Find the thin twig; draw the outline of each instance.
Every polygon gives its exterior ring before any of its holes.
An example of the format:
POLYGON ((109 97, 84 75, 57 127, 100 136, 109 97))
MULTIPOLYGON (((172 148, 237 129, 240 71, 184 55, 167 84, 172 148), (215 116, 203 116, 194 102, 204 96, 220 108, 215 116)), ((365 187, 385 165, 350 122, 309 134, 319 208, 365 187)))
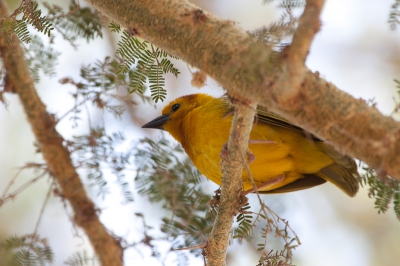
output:
POLYGON ((33 234, 36 235, 37 233, 38 227, 39 225, 44 212, 45 207, 49 199, 51 192, 53 188, 52 189, 52 185, 50 185, 44 201, 41 208, 37 222, 35 226, 35 228, 33 234))
POLYGON ((176 249, 171 249, 175 251, 189 250, 198 249, 202 249, 206 247, 207 246, 207 242, 206 241, 202 243, 201 244, 187 247, 178 248, 176 249))
POLYGON ((34 183, 47 174, 47 171, 40 175, 28 181, 15 190, 14 192, 7 195, 3 195, 1 202, 4 203, 6 200, 13 199, 20 193, 34 183))

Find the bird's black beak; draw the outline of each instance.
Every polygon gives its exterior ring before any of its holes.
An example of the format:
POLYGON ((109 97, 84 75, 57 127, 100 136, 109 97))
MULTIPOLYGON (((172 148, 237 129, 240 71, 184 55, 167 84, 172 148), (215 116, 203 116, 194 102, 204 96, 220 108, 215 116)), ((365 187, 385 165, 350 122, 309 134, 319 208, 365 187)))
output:
POLYGON ((151 128, 164 130, 163 127, 163 126, 166 122, 170 120, 169 115, 162 115, 158 117, 149 122, 142 126, 142 128, 151 128))

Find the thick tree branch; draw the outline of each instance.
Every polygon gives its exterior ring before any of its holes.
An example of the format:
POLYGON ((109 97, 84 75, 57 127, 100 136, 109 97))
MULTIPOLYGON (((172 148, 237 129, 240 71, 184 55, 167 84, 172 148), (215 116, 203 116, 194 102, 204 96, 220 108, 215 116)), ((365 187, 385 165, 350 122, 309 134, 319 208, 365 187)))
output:
MULTIPOLYGON (((168 52, 179 57, 188 63, 204 71, 230 92, 256 102, 323 138, 342 151, 362 160, 382 173, 386 173, 400 180, 400 157, 397 153, 400 149, 400 125, 391 118, 382 115, 374 108, 367 105, 365 101, 355 99, 320 77, 318 73, 313 73, 304 67, 303 78, 295 88, 285 86, 285 79, 291 78, 287 76, 288 62, 263 45, 255 41, 243 30, 230 21, 219 19, 185 0, 138 0, 87 0, 112 19, 168 52)), ((322 6, 322 1, 312 1, 321 5, 317 5, 317 10, 322 6)))
POLYGON ((229 240, 232 230, 233 219, 244 195, 240 197, 243 187, 242 179, 243 159, 243 154, 246 154, 250 132, 253 124, 256 108, 256 104, 243 99, 234 98, 230 97, 235 108, 235 112, 231 128, 229 141, 227 145, 227 151, 223 152, 221 170, 223 175, 222 180, 221 195, 218 213, 213 228, 212 232, 208 239, 208 243, 206 250, 207 265, 212 266, 221 266, 226 265, 226 254, 229 244, 229 240))
MULTIPOLYGON (((3 60, 6 71, 7 78, 6 85, 18 94, 35 137, 39 144, 41 152, 48 166, 50 173, 57 181, 62 191, 62 195, 70 204, 74 212, 74 220, 76 224, 82 228, 88 237, 103 265, 122 265, 122 249, 119 243, 107 230, 100 221, 97 215, 98 211, 93 203, 88 197, 79 177, 71 161, 70 154, 68 150, 63 145, 63 139, 58 133, 55 128, 56 124, 53 116, 46 112, 46 108, 37 93, 21 48, 19 40, 14 36, 12 45, 9 41, 8 37, 4 32, 0 32, 0 53, 3 60)), ((8 11, 4 2, 0 0, 0 13, 3 17, 8 15, 8 11)))

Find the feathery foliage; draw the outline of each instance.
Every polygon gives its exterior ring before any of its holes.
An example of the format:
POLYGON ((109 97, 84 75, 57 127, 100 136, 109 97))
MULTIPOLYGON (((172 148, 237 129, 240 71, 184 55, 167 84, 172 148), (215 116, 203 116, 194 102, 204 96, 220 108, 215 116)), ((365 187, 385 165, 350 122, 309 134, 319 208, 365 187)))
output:
POLYGON ((240 208, 237 218, 238 226, 234 229, 233 236, 234 239, 251 241, 253 236, 253 229, 262 224, 261 235, 263 242, 258 244, 258 251, 262 251, 266 254, 268 235, 272 234, 276 237, 279 237, 285 243, 283 250, 280 251, 281 257, 285 259, 285 264, 273 264, 275 260, 275 256, 271 256, 271 250, 266 257, 264 254, 259 261, 263 261, 264 265, 287 265, 292 262, 293 250, 301 244, 299 239, 295 233, 290 227, 288 222, 273 211, 259 198, 259 210, 255 212, 251 210, 251 206, 247 203, 240 208))
POLYGON ((86 174, 89 180, 93 181, 99 189, 98 194, 104 197, 108 192, 107 182, 104 177, 104 168, 108 168, 111 169, 113 174, 117 177, 117 181, 122 190, 126 203, 134 200, 128 184, 125 180, 124 170, 129 162, 130 153, 116 152, 115 147, 125 140, 124 136, 119 132, 108 136, 103 129, 92 129, 89 134, 78 136, 74 136, 72 140, 66 142, 67 146, 72 153, 72 157, 77 168, 86 169, 86 174))
MULTIPOLYGON (((250 35, 256 38, 257 40, 278 51, 280 51, 285 47, 291 43, 292 36, 297 26, 298 21, 298 17, 293 14, 293 10, 304 7, 304 1, 292 0, 293 1, 284 0, 280 0, 277 7, 283 10, 280 20, 266 27, 261 28, 250 32, 250 35)), ((272 1, 265 1, 263 2, 274 2, 272 1)))
POLYGON ((58 57, 60 53, 56 51, 50 46, 45 46, 42 41, 40 37, 33 35, 30 42, 23 46, 25 54, 25 57, 29 67, 31 75, 35 82, 39 82, 40 78, 39 75, 39 71, 46 75, 51 76, 55 75, 55 66, 57 62, 58 57))
MULTIPOLYGON (((117 92, 122 88, 128 89, 129 85, 131 72, 125 74, 119 73, 118 68, 119 65, 116 60, 111 60, 111 57, 107 57, 102 61, 97 61, 92 65, 82 66, 80 70, 81 81, 76 81, 69 77, 67 77, 60 79, 60 83, 75 86, 75 92, 71 93, 75 101, 75 107, 68 112, 74 114, 70 119, 74 121, 76 126, 80 118, 79 114, 82 112, 86 104, 90 103, 95 107, 103 111, 104 110, 112 114, 119 119, 126 109, 126 106, 137 104, 130 95, 125 95, 117 92)), ((150 102, 149 98, 142 95, 143 94, 135 93, 145 102, 150 102)))
POLYGON ((32 25, 36 30, 50 36, 51 32, 55 29, 68 41, 76 48, 75 41, 79 38, 84 38, 88 41, 95 38, 102 36, 101 30, 102 28, 99 13, 87 7, 80 7, 74 0, 70 1, 69 12, 65 13, 62 8, 56 5, 51 5, 45 2, 43 4, 48 11, 46 16, 42 16, 42 11, 38 9, 38 4, 30 0, 23 0, 20 5, 10 16, 0 19, 0 31, 5 31, 9 36, 10 41, 12 41, 12 34, 15 33, 22 42, 27 62, 28 62, 31 75, 35 82, 39 82, 39 72, 49 76, 53 76, 57 59, 60 53, 54 50, 52 43, 53 35, 49 45, 45 46, 40 37, 29 32, 28 25, 32 25), (21 14, 23 15, 22 19, 16 19, 21 14))
POLYGON ((368 192, 369 190, 368 196, 375 199, 375 208, 378 209, 378 213, 385 213, 389 208, 390 203, 393 202, 393 209, 397 218, 400 220, 400 182, 391 178, 390 176, 379 177, 375 171, 367 166, 362 167, 365 172, 362 176, 361 184, 369 186, 368 192))
POLYGON ((240 211, 236 218, 238 225, 234 230, 233 235, 234 240, 236 237, 240 242, 243 239, 250 241, 251 237, 252 237, 254 225, 252 221, 253 217, 253 213, 248 210, 252 207, 247 203, 242 207, 241 207, 240 211))
POLYGON ((75 253, 67 259, 64 263, 69 266, 91 266, 100 265, 99 259, 97 257, 93 256, 88 256, 85 250, 84 251, 75 253))
POLYGON ((396 30, 400 22, 399 17, 400 19, 400 0, 395 0, 393 4, 391 6, 391 10, 390 10, 388 22, 392 30, 396 30))
POLYGON ((98 37, 102 37, 102 26, 100 16, 98 11, 93 10, 88 7, 81 7, 75 0, 71 0, 68 13, 64 12, 63 8, 57 5, 44 2, 43 4, 47 11, 47 15, 42 17, 42 10, 38 9, 39 5, 35 1, 29 0, 22 0, 20 5, 10 16, 0 19, 0 30, 6 32, 10 37, 10 41, 12 41, 12 34, 15 33, 20 40, 25 43, 28 43, 33 39, 28 29, 28 25, 32 25, 37 31, 42 32, 50 37, 52 31, 56 29, 75 49, 77 46, 75 42, 78 38, 84 38, 88 41, 98 37), (21 14, 23 14, 22 19, 16 19, 21 14))
MULTIPOLYGON (((117 74, 118 62, 107 57, 104 61, 98 61, 92 66, 84 66, 80 69, 82 81, 75 81, 71 78, 67 77, 60 80, 60 83, 75 86, 75 91, 71 93, 75 103, 73 108, 65 114, 59 118, 60 120, 70 115, 70 119, 76 127, 84 111, 88 111, 88 105, 96 109, 113 114, 116 118, 120 118, 125 111, 126 107, 137 103, 128 95, 121 95, 116 92, 119 87, 127 87, 129 82, 128 75, 117 74)), ((126 140, 121 132, 114 133, 110 135, 106 133, 103 127, 96 127, 90 124, 90 118, 89 121, 90 133, 78 136, 74 136, 72 140, 66 141, 66 145, 72 154, 75 166, 86 170, 86 174, 89 180, 93 181, 99 189, 99 194, 105 196, 108 192, 108 188, 107 183, 104 177, 104 168, 110 169, 116 177, 125 199, 125 203, 133 201, 133 197, 128 184, 125 179, 125 175, 124 171, 127 164, 130 164, 131 152, 117 152, 115 148, 126 140)), ((140 95, 143 100, 147 100, 145 96, 140 95)))
MULTIPOLYGON (((146 91, 146 82, 148 82, 150 87, 151 97, 155 102, 162 101, 166 98, 165 81, 164 74, 171 73, 176 77, 180 74, 179 70, 175 67, 169 58, 177 58, 167 54, 165 51, 158 48, 154 48, 154 46, 145 41, 141 41, 133 35, 136 31, 132 30, 128 31, 124 30, 122 33, 121 39, 118 43, 118 48, 115 54, 123 59, 118 71, 123 74, 130 72, 130 78, 131 80, 129 93, 138 92, 142 94, 146 91), (132 67, 136 68, 131 72, 132 67)), ((120 33, 121 31, 120 25, 113 22, 111 22, 109 26, 112 32, 120 33)))
POLYGON ((98 37, 102 37, 102 24, 100 14, 97 10, 92 9, 88 7, 81 7, 76 0, 71 0, 67 14, 60 6, 54 4, 50 4, 45 2, 43 3, 44 7, 48 10, 47 20, 52 22, 53 26, 63 37, 66 40, 75 48, 77 48, 76 41, 79 38, 84 38, 88 42, 98 37))
POLYGON ((38 265, 45 265, 53 262, 54 258, 53 252, 47 242, 47 240, 36 235, 32 234, 31 235, 17 236, 13 236, 9 237, 0 243, 0 253, 3 258, 5 254, 9 258, 8 265, 13 266, 38 265))
POLYGON ((259 263, 255 266, 293 266, 293 265, 286 262, 286 257, 283 250, 279 252, 277 251, 274 253, 272 249, 268 254, 263 254, 259 261, 259 263))
MULTIPOLYGON (((206 237, 211 231, 214 218, 213 212, 207 212, 207 206, 210 196, 201 191, 200 184, 204 178, 202 176, 185 155, 180 145, 172 146, 167 140, 163 139, 156 142, 146 138, 142 140, 136 148, 135 159, 135 163, 138 167, 135 179, 139 194, 145 196, 152 202, 161 203, 163 208, 170 213, 170 217, 164 217, 161 229, 171 239, 174 248, 178 248, 197 245, 203 242, 206 237)), ((198 255, 198 250, 190 250, 198 255)))
POLYGON ((20 5, 9 17, 1 18, 0 21, 1 25, 0 30, 8 33, 10 42, 12 42, 12 34, 15 33, 22 42, 27 43, 31 41, 31 38, 28 30, 27 25, 31 25, 38 31, 50 36, 50 32, 54 29, 51 23, 47 20, 45 16, 42 16, 42 10, 38 9, 38 5, 35 1, 29 0, 22 0, 20 5), (21 19, 16 18, 21 14, 23 15, 21 19))

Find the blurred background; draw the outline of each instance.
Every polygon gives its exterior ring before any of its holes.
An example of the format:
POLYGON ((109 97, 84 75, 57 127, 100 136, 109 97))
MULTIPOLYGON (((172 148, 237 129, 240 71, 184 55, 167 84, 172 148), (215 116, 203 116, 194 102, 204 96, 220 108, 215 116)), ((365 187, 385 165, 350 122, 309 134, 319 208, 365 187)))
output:
MULTIPOLYGON (((356 198, 350 198, 329 183, 309 190, 275 196, 263 196, 268 205, 283 218, 287 219, 303 244, 295 250, 293 264, 313 266, 346 265, 358 266, 399 265, 400 224, 390 208, 387 214, 378 214, 373 201, 368 198, 366 189, 362 187, 356 198)), ((391 114, 398 97, 393 79, 400 79, 400 31, 391 31, 388 22, 390 7, 394 0, 376 1, 372 0, 326 1, 322 17, 322 28, 314 40, 307 62, 309 68, 356 98, 375 101, 379 110, 385 114, 391 114)), ((58 79, 68 76, 79 80, 79 69, 82 64, 88 65, 113 55, 116 48, 117 36, 104 29, 104 38, 92 42, 80 41, 77 51, 57 35, 55 42, 60 44, 56 47, 61 53, 56 71, 57 75, 52 78, 43 77, 36 88, 50 112, 60 116, 73 107, 74 102, 70 94, 72 88, 59 84, 58 79)), ((195 71, 182 62, 177 61, 176 65, 182 74, 177 79, 171 75, 166 76, 167 101, 147 106, 141 103, 132 107, 129 113, 117 121, 113 116, 97 112, 90 113, 94 123, 104 124, 107 132, 123 131, 128 138, 128 142, 145 137, 157 138, 161 132, 154 130, 141 130, 141 125, 159 115, 163 106, 171 100, 182 95, 201 92, 219 96, 225 92, 216 82, 208 78, 205 87, 199 90, 190 86, 191 77, 189 69, 195 71)), ((40 154, 35 156, 34 139, 17 97, 7 94, 8 108, 0 103, 0 194, 25 163, 42 161, 40 154)), ((97 196, 97 192, 84 177, 89 193, 101 210, 101 221, 115 234, 133 241, 140 235, 141 222, 133 213, 141 212, 152 218, 148 223, 155 227, 163 209, 151 204, 134 193, 134 202, 125 206, 114 176, 106 175, 110 186, 110 193, 104 198, 97 196)), ((56 257, 55 265, 60 265, 77 250, 92 251, 84 234, 72 224, 59 198, 51 196, 39 225, 38 232, 42 237, 47 237, 56 257)), ((44 179, 35 183, 14 199, 0 207, 0 239, 16 234, 21 235, 33 232, 49 187, 49 181, 44 179)), ((191 1, 220 18, 234 20, 242 28, 250 31, 269 24, 279 18, 279 12, 273 5, 263 4, 263 0, 217 0, 191 1)), ((149 249, 138 246, 125 251, 125 265, 177 265, 173 255, 165 257, 161 262, 152 257, 149 249)), ((235 243, 229 248, 228 265, 256 265, 260 256, 255 247, 245 243, 235 243)), ((88 126, 83 123, 73 130, 69 119, 64 119, 58 126, 58 131, 66 138, 88 131, 88 126)), ((23 171, 14 185, 22 184, 33 177, 33 172, 23 171)), ((190 258, 190 265, 203 265, 203 258, 190 258)), ((10 10, 14 10, 21 1, 7 0, 10 10)), ((203 185, 212 193, 218 187, 210 182, 203 185)), ((48 1, 65 7, 66 1, 48 1)), ((159 251, 165 251, 170 247, 161 243, 159 251)), ((127 178, 134 192, 133 172, 132 179, 127 178)), ((256 201, 255 196, 250 196, 250 202, 256 201)))

